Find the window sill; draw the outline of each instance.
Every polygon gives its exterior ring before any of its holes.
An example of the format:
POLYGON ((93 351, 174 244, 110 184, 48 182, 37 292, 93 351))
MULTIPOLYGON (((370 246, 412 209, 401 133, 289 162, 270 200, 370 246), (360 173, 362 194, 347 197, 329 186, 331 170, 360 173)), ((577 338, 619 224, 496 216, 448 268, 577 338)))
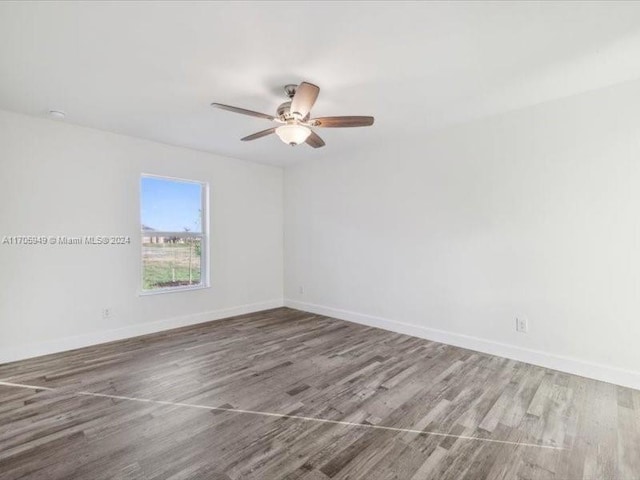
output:
POLYGON ((138 292, 138 296, 150 296, 162 294, 183 292, 208 289, 212 287, 209 285, 197 285, 193 286, 188 286, 180 287, 166 288, 151 290, 142 290, 138 292))

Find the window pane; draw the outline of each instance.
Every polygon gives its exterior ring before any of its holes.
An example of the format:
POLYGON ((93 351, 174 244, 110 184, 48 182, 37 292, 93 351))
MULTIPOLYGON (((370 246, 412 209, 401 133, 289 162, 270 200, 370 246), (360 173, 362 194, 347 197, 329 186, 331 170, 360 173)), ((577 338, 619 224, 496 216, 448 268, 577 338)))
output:
POLYGON ((194 285, 199 285, 201 281, 201 253, 202 243, 200 238, 175 236, 169 237, 155 237, 151 235, 143 234, 143 288, 147 290, 194 285))
POLYGON ((166 232, 182 232, 186 231, 202 233, 202 191, 203 187, 200 183, 143 176, 141 182, 141 219, 143 232, 161 231, 166 232))

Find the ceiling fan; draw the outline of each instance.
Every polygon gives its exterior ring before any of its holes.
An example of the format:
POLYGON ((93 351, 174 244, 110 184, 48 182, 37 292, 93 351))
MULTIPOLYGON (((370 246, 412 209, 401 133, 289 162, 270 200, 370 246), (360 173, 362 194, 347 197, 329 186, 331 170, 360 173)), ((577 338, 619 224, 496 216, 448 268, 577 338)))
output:
POLYGON ((286 144, 294 146, 304 142, 314 148, 324 147, 325 143, 312 129, 312 127, 329 128, 354 127, 371 126, 374 122, 374 118, 370 116, 341 116, 310 118, 310 111, 316 100, 320 90, 317 86, 307 82, 303 82, 298 85, 290 84, 283 87, 290 100, 281 104, 277 109, 275 116, 218 103, 210 104, 214 107, 242 114, 267 119, 282 125, 252 134, 241 139, 243 141, 251 141, 274 133, 286 144))

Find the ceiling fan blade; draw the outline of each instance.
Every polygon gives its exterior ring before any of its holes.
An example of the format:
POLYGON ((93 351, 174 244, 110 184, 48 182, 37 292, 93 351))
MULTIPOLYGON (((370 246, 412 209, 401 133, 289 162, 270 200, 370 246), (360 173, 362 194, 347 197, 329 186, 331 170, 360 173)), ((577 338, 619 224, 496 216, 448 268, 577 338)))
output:
POLYGON ((276 128, 274 128, 276 127, 261 131, 245 137, 240 140, 244 141, 249 141, 257 139, 266 136, 275 132, 276 128))
POLYGON ((225 110, 237 113, 270 120, 275 120, 275 117, 270 115, 241 108, 218 103, 212 103, 211 106, 225 110))
POLYGON ((319 148, 325 146, 325 143, 320 136, 319 137, 316 133, 312 131, 308 138, 307 136, 306 143, 309 145, 314 148, 319 148))
POLYGON ((292 113, 298 113, 302 119, 309 113, 317 98, 320 90, 317 86, 307 82, 302 82, 297 88, 294 96, 291 102, 290 111, 292 113))
POLYGON ((322 117, 309 120, 309 124, 315 127, 332 128, 355 127, 371 126, 374 122, 374 117, 368 116, 338 116, 336 117, 322 117))

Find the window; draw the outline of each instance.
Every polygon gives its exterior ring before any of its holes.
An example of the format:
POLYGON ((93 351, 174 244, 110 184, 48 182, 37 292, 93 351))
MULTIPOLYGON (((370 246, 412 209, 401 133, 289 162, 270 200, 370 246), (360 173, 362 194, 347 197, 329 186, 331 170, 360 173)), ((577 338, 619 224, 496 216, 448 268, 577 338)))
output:
POLYGON ((174 291, 208 287, 207 250, 207 208, 208 198, 207 185, 200 182, 147 175, 143 175, 141 179, 140 207, 141 211, 142 275, 142 293, 174 291))

